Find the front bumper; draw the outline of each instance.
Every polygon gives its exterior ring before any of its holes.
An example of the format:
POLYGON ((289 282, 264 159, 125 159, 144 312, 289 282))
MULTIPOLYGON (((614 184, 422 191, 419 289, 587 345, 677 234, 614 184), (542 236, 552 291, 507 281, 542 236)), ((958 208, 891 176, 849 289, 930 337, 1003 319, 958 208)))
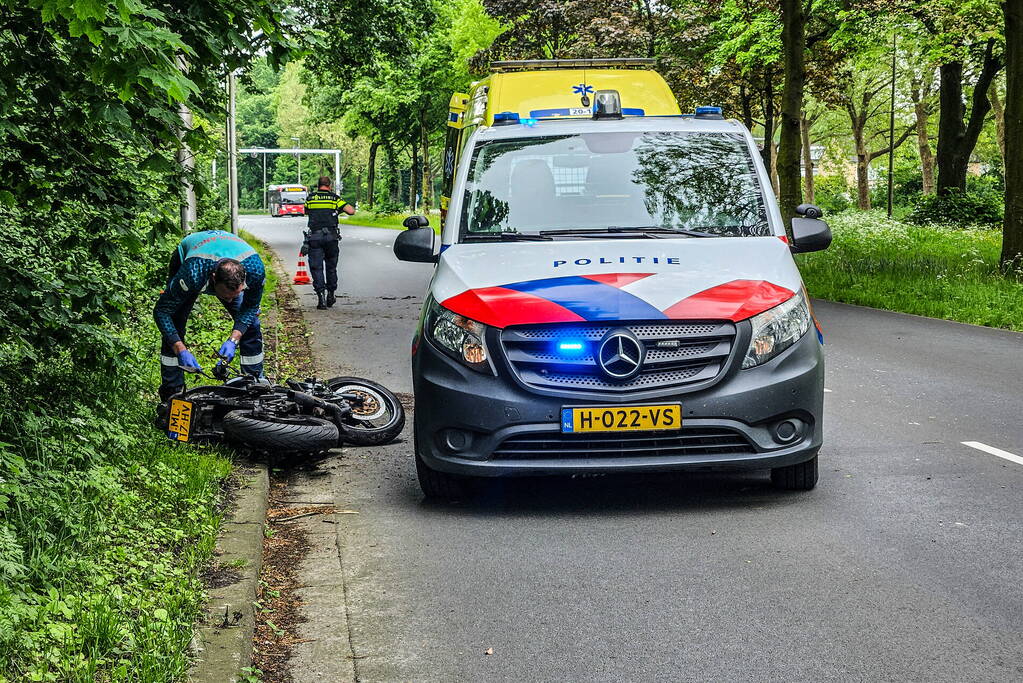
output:
POLYGON ((507 365, 496 358, 497 376, 477 372, 460 365, 423 338, 413 358, 413 377, 416 402, 415 427, 418 454, 432 470, 475 476, 503 476, 638 471, 760 469, 796 464, 812 458, 821 447, 824 367, 821 347, 813 328, 792 347, 768 363, 748 370, 739 369, 749 338, 749 324, 745 323, 720 377, 711 387, 696 391, 678 389, 621 397, 567 394, 543 396, 520 385, 507 365), (742 448, 681 453, 653 454, 632 450, 627 454, 574 455, 569 457, 544 452, 508 457, 507 440, 555 443, 566 439, 560 432, 560 410, 569 406, 613 406, 681 402, 683 413, 683 433, 728 432, 745 442, 742 448), (784 419, 795 419, 801 426, 798 437, 780 444, 771 429, 784 419))

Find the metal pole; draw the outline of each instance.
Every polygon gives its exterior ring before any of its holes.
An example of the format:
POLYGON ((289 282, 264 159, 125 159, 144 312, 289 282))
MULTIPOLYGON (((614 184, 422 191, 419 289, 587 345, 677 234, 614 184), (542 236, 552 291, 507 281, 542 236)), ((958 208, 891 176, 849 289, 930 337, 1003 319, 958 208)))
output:
POLYGON ((893 30, 892 51, 892 73, 890 119, 889 141, 890 145, 888 163, 887 211, 887 216, 891 218, 893 210, 893 189, 894 147, 895 96, 896 78, 896 50, 897 32, 893 30))
MULTIPOLYGON (((187 104, 181 103, 179 107, 179 114, 182 121, 182 126, 179 137, 180 143, 177 155, 178 162, 184 172, 183 193, 183 201, 180 208, 180 226, 182 234, 188 234, 195 226, 197 219, 197 206, 195 190, 192 181, 195 165, 195 158, 190 148, 185 141, 186 134, 193 128, 193 116, 187 104)), ((186 72, 187 65, 182 56, 177 54, 176 61, 179 71, 186 72)))
POLYGON ((341 189, 340 166, 340 153, 335 152, 334 157, 334 178, 335 192, 340 195, 341 189))
POLYGON ((262 152, 263 171, 262 194, 263 198, 262 207, 265 212, 267 209, 267 191, 266 174, 267 154, 262 152))
POLYGON ((235 76, 232 72, 228 77, 228 107, 227 136, 228 158, 228 195, 231 226, 231 232, 237 236, 239 230, 238 209, 237 167, 236 146, 235 105, 235 76))

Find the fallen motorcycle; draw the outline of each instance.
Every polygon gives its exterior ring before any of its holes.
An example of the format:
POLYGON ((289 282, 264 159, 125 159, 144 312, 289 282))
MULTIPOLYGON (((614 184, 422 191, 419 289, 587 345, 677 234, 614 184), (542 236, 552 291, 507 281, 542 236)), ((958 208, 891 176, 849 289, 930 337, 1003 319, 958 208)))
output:
POLYGON ((355 377, 338 377, 322 381, 310 377, 302 381, 288 380, 282 386, 265 379, 238 374, 225 364, 219 364, 210 376, 223 384, 195 386, 173 397, 158 409, 158 424, 173 441, 196 443, 225 443, 269 454, 315 454, 345 443, 355 445, 378 445, 390 442, 400 434, 405 422, 404 409, 395 395, 383 386, 369 380, 355 377))

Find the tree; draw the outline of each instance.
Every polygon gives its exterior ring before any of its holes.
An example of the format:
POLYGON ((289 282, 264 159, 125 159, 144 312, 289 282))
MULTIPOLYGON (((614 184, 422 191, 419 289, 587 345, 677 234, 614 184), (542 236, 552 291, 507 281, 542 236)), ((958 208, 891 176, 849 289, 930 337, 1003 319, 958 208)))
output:
POLYGON ((1005 0, 1003 6, 1006 46, 1005 56, 1006 70, 1005 135, 1005 193, 1006 201, 1003 230, 1003 240, 1000 261, 1003 269, 1007 271, 1017 270, 1023 267, 1023 0, 1005 0))
MULTIPOLYGON (((886 141, 888 133, 887 125, 877 125, 879 117, 887 120, 890 104, 886 96, 892 84, 891 75, 886 66, 879 66, 881 52, 875 51, 870 53, 864 53, 859 61, 850 65, 846 88, 840 100, 849 118, 851 126, 856 159, 857 193, 857 206, 862 210, 869 210, 871 206, 869 182, 869 166, 871 161, 888 154, 892 149, 891 143, 872 150, 875 140, 886 141)), ((915 129, 915 123, 905 127, 893 142, 897 149, 915 129)))
POLYGON ((805 79, 805 22, 801 0, 781 0, 780 6, 782 23, 782 41, 784 61, 784 79, 781 116, 781 132, 777 163, 779 182, 779 203, 784 224, 787 225, 796 214, 795 209, 802 200, 800 180, 800 156, 802 145, 800 127, 803 111, 803 94, 805 79))
POLYGON ((968 166, 990 108, 987 92, 1003 64, 997 32, 998 5, 995 0, 979 0, 969 3, 916 0, 907 6, 896 5, 896 9, 903 11, 923 27, 929 39, 929 49, 939 69, 939 115, 936 160, 938 170, 936 188, 938 194, 965 190, 968 166), (969 90, 969 107, 965 97, 969 90))

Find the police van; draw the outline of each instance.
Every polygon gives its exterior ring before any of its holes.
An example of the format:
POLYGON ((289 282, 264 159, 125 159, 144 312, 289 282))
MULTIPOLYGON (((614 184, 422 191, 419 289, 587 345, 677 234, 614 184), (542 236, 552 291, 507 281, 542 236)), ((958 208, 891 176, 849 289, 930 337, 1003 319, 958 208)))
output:
POLYGON ((467 94, 452 98, 443 225, 439 242, 424 216, 409 217, 393 248, 399 260, 437 263, 411 349, 415 397, 415 457, 420 484, 427 497, 458 497, 472 477, 709 469, 770 469, 772 482, 783 489, 812 489, 817 481, 817 454, 822 442, 823 338, 791 254, 827 248, 832 236, 817 207, 803 205, 789 227, 783 224, 766 169, 750 132, 712 106, 681 115, 668 87, 644 60, 565 60, 497 64, 497 73, 467 94))

